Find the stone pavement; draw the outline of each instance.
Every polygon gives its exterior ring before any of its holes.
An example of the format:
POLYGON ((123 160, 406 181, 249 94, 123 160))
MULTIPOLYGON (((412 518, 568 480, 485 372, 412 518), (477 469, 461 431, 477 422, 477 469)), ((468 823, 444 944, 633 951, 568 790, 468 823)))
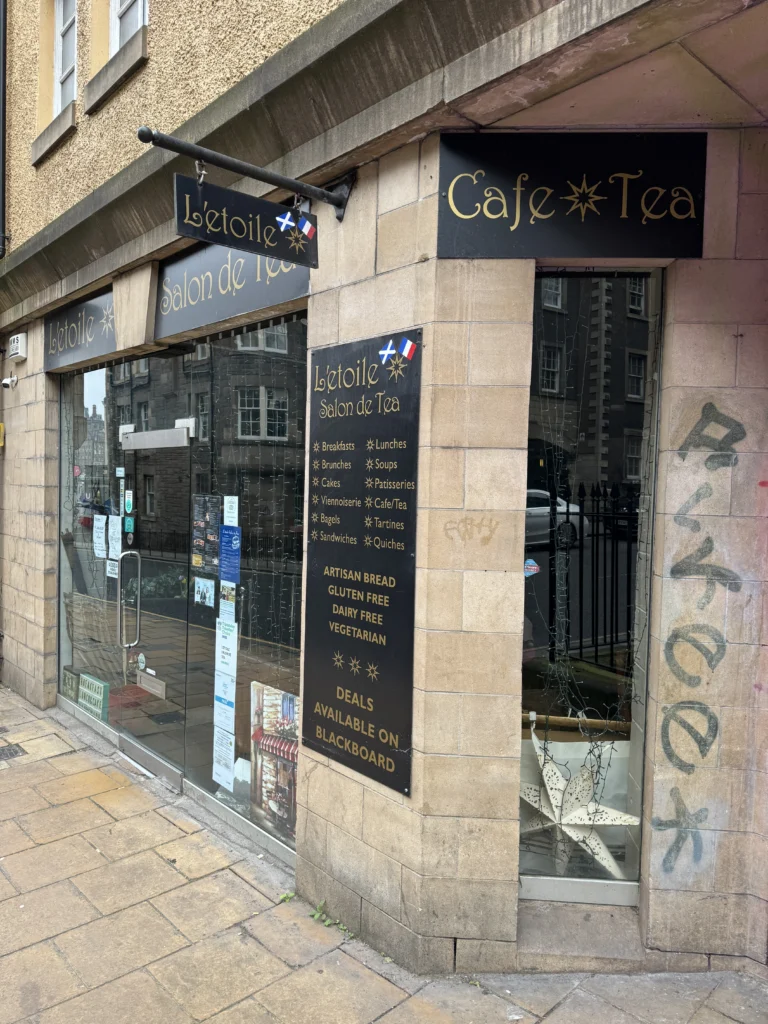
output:
POLYGON ((193 1021, 239 1024, 492 1024, 504 1022, 567 1024, 768 1024, 768 984, 734 973, 634 975, 492 975, 432 980, 412 975, 334 926, 325 927, 298 898, 280 899, 290 891, 291 875, 201 808, 143 773, 91 730, 60 711, 41 712, 0 687, 0 748, 16 744, 24 752, 0 763, 0 1024, 189 1024, 193 1021))

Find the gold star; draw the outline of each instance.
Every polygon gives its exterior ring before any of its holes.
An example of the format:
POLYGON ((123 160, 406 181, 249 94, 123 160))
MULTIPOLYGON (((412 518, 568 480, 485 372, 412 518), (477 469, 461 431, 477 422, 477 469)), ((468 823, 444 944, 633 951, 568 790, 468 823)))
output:
POLYGON ((365 481, 365 485, 368 489, 373 487, 373 480, 371 477, 367 477, 365 481))
POLYGON ((312 530, 311 533, 311 540, 316 541, 318 537, 318 531, 316 530, 312 530))
POLYGON ((114 316, 114 308, 112 304, 104 310, 102 318, 100 322, 102 326, 102 333, 108 334, 113 330, 114 316))
POLYGON ((338 652, 334 652, 333 658, 333 662, 334 666, 338 669, 342 669, 344 665, 344 659, 341 653, 337 651, 338 652))
POLYGON ((315 452, 319 452, 320 448, 319 442, 315 441, 313 444, 313 451, 315 452))
POLYGON ((373 506, 373 499, 369 496, 368 495, 365 499, 365 504, 366 508, 372 508, 373 506))
POLYGON ((603 200, 607 197, 596 195, 595 191, 601 183, 599 180, 595 185, 588 187, 586 181, 586 175, 583 175, 582 182, 578 187, 569 180, 567 181, 572 190, 572 194, 560 198, 571 202, 571 206, 566 215, 578 209, 581 215, 582 222, 584 222, 586 211, 591 210, 599 215, 600 211, 596 207, 594 203, 599 200, 603 200))
POLYGON ((372 517, 368 516, 366 516, 364 520, 364 524, 366 528, 370 528, 372 525, 372 517))
POLYGON ((366 469, 370 471, 373 467, 373 459, 369 458, 366 461, 366 469))
POLYGON ((319 477, 315 476, 313 476, 312 481, 312 485, 314 486, 318 486, 319 484, 319 477))
POLYGON ((318 495, 314 494, 313 496, 312 494, 312 500, 313 504, 317 505, 319 503, 319 499, 318 495))
POLYGON ((313 462, 313 469, 315 470, 319 470, 320 461, 318 459, 314 459, 313 462))
POLYGON ((369 439, 366 446, 369 451, 370 451, 374 449, 374 441, 370 439, 369 439))
POLYGON ((351 657, 349 663, 349 669, 352 674, 356 675, 360 673, 361 665, 359 659, 355 657, 351 657))
POLYGON ((389 370, 390 378, 396 382, 399 378, 404 376, 404 369, 407 364, 399 354, 395 354, 390 361, 389 366, 389 370))
POLYGON ((373 681, 377 681, 379 673, 378 666, 372 663, 368 663, 367 670, 367 674, 369 678, 373 681))
POLYGON ((317 512, 313 513, 312 514, 312 522, 316 523, 319 517, 317 512))
POLYGON ((288 239, 290 248, 295 250, 297 254, 303 252, 306 247, 306 240, 303 234, 299 230, 298 228, 294 227, 288 235, 288 239))
POLYGON ((369 535, 365 535, 364 540, 364 545, 369 548, 372 544, 372 540, 370 536, 369 535))

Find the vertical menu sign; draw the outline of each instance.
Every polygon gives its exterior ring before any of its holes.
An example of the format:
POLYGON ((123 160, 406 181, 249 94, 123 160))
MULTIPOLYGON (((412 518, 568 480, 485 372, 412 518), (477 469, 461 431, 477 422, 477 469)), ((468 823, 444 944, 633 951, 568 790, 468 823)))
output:
POLYGON ((402 793, 410 793, 413 667, 417 470, 422 331, 416 330, 313 352, 311 369, 308 550, 304 663, 303 741, 306 745, 402 793))

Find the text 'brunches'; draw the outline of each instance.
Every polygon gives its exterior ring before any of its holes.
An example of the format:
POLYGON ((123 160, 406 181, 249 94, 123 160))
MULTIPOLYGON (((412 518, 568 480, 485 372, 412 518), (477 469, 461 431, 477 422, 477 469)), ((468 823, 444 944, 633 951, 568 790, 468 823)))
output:
POLYGON ((453 214, 463 220, 471 220, 479 216, 492 220, 510 220, 509 230, 515 232, 524 217, 532 225, 541 220, 548 220, 559 213, 567 216, 573 213, 580 214, 582 224, 590 212, 600 215, 600 204, 611 198, 620 201, 621 211, 618 219, 626 220, 639 219, 642 225, 668 217, 678 220, 697 219, 694 196, 685 186, 676 186, 669 189, 642 181, 645 172, 617 172, 592 184, 583 174, 580 181, 567 179, 564 186, 557 188, 542 185, 532 188, 526 185, 530 176, 524 172, 519 173, 508 196, 500 188, 483 181, 487 173, 481 168, 473 173, 464 172, 455 176, 448 187, 447 200, 453 214))

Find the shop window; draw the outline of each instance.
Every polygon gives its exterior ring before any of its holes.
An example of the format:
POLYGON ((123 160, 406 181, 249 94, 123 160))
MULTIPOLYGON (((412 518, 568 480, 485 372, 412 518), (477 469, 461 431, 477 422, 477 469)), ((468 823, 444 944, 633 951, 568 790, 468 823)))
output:
POLYGON ((641 474, 642 435, 627 435, 625 438, 625 478, 629 481, 640 481, 641 474))
POLYGON ((561 351, 559 347, 551 346, 543 346, 540 352, 540 392, 547 394, 560 394, 561 351))
POLYGON ((142 402, 137 404, 138 424, 138 431, 149 431, 149 402, 142 402))
POLYGON ((55 0, 55 78, 54 115, 58 114, 76 98, 76 37, 77 31, 76 8, 76 0, 55 0))
POLYGON ((145 513, 151 516, 155 515, 155 510, 156 506, 155 499, 155 479, 153 475, 145 475, 143 479, 145 498, 145 513))
POLYGON ((542 306, 547 309, 562 311, 564 307, 564 299, 566 282, 561 278, 549 277, 541 278, 542 306))
POLYGON ((646 356, 643 354, 630 353, 627 354, 627 397, 636 400, 643 400, 645 397, 646 356))
POLYGON ((110 0, 110 56, 114 55, 147 21, 147 0, 110 0))
POLYGON ((208 441, 210 430, 210 397, 208 393, 200 393, 196 396, 197 404, 197 415, 198 439, 201 441, 208 441))
POLYGON ((627 280, 627 307, 630 314, 637 316, 646 316, 646 279, 642 277, 629 277, 627 280))

